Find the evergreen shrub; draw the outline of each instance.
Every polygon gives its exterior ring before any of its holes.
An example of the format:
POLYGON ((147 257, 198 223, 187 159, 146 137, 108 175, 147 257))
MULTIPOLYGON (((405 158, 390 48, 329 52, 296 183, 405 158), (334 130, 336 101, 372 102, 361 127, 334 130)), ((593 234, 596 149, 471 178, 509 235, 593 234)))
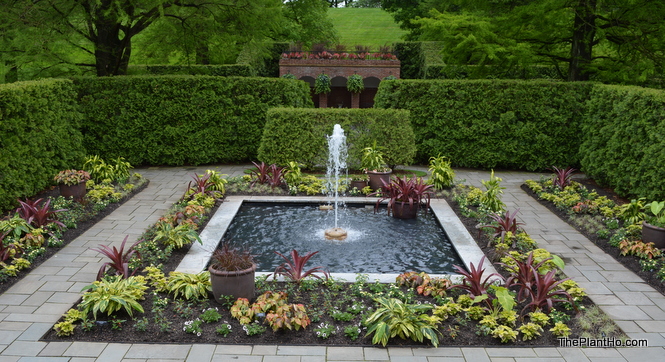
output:
POLYGON ((89 154, 99 154, 108 159, 123 156, 133 165, 193 165, 226 162, 242 162, 255 158, 265 121, 267 108, 280 106, 301 107, 313 107, 308 86, 303 82, 277 78, 188 76, 170 76, 145 76, 94 78, 75 78, 81 110, 85 115, 82 126, 84 142, 89 154))
POLYGON ((587 115, 582 129, 584 137, 580 147, 582 169, 586 174, 615 189, 619 194, 644 197, 650 200, 661 200, 665 198, 665 91, 638 87, 602 85, 598 84, 593 89, 587 105, 587 115))
POLYGON ((274 108, 268 111, 267 120, 258 153, 258 159, 263 162, 284 165, 291 161, 300 162, 310 168, 316 165, 326 165, 328 151, 326 135, 331 135, 335 124, 341 124, 347 138, 348 156, 347 164, 352 168, 359 168, 363 148, 371 146, 375 140, 382 149, 387 165, 406 165, 412 162, 416 151, 414 134, 409 121, 409 112, 404 110, 358 109, 338 109, 332 108, 314 109, 274 108))
POLYGON ((53 178, 59 171, 70 168, 80 167, 85 154, 82 144, 82 137, 78 128, 81 117, 75 102, 75 92, 71 81, 59 79, 20 82, 0 85, 0 210, 5 210, 14 204, 17 198, 32 196, 54 182, 53 178))
POLYGON ((411 111, 411 122, 416 135, 416 142, 418 149, 417 161, 425 163, 430 156, 439 154, 449 157, 455 166, 489 168, 499 167, 532 170, 543 170, 554 165, 579 166, 578 148, 581 141, 581 122, 584 115, 584 103, 592 86, 592 83, 568 83, 544 81, 491 80, 395 80, 381 82, 375 101, 375 108, 399 108, 411 111))
POLYGON ((254 76, 255 72, 250 64, 224 64, 222 65, 132 65, 128 67, 128 75, 198 75, 221 76, 241 76, 245 77, 254 76))

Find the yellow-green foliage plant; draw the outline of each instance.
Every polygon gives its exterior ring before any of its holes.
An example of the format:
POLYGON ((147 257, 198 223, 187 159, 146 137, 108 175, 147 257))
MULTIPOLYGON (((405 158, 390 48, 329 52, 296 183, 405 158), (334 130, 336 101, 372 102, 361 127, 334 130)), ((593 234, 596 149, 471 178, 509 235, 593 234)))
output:
POLYGON ((429 162, 429 171, 430 173, 429 180, 434 186, 438 190, 446 188, 452 186, 454 181, 455 175, 451 165, 451 161, 446 157, 440 155, 436 157, 430 157, 429 162))
POLYGON ((210 279, 210 273, 206 271, 196 274, 171 271, 167 280, 166 288, 174 297, 174 299, 181 296, 187 300, 196 299, 207 299, 212 289, 210 279))
POLYGON ((373 344, 382 344, 385 348, 390 338, 397 337, 404 339, 411 339, 418 342, 423 342, 424 339, 428 339, 433 346, 437 347, 439 343, 436 329, 440 322, 440 318, 426 313, 434 307, 428 304, 407 304, 398 299, 380 297, 375 300, 379 305, 373 313, 365 319, 364 323, 368 328, 367 335, 374 334, 372 341, 373 344))
POLYGON ((139 301, 143 299, 146 288, 144 277, 134 276, 124 279, 120 276, 112 276, 101 280, 83 288, 84 293, 79 307, 86 315, 91 312, 95 320, 97 317, 97 313, 105 313, 109 316, 118 311, 123 310, 132 317, 134 310, 143 313, 144 311, 139 301))

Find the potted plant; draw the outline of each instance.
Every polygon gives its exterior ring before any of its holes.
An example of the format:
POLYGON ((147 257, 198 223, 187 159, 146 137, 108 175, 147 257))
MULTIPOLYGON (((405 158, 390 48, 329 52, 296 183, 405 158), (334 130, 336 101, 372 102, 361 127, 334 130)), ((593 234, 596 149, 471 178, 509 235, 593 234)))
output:
POLYGON ((87 171, 70 169, 61 171, 53 179, 59 184, 60 192, 63 197, 72 197, 77 200, 81 200, 86 194, 86 182, 90 179, 90 175, 87 171))
POLYGON ((425 183, 421 178, 403 178, 397 177, 389 183, 384 183, 381 192, 381 196, 375 206, 375 213, 382 201, 388 200, 387 206, 388 214, 396 218, 406 219, 415 218, 420 207, 429 207, 430 199, 431 198, 433 185, 425 183))
POLYGON ((314 93, 319 95, 319 108, 327 108, 327 94, 331 92, 331 78, 327 75, 325 73, 321 73, 315 80, 314 89, 314 93))
POLYGON ((645 243, 653 242, 656 248, 665 248, 665 201, 657 202, 658 201, 654 201, 644 206, 648 212, 642 226, 642 241, 645 243))
POLYGON ((347 90, 352 93, 352 104, 351 108, 359 108, 360 94, 364 89, 363 77, 358 74, 352 74, 347 80, 347 90))
POLYGON ((223 303, 226 301, 221 296, 231 296, 235 299, 240 298, 245 298, 251 301, 254 297, 255 287, 255 273, 257 266, 254 260, 254 256, 247 250, 243 250, 236 248, 231 248, 228 244, 224 244, 221 248, 214 251, 212 256, 210 265, 208 269, 210 273, 212 291, 215 299, 219 303, 223 303))
POLYGON ((367 179, 368 181, 367 175, 355 175, 351 177, 349 188, 351 191, 355 188, 358 190, 362 190, 363 188, 367 186, 367 179))
POLYGON ((367 147, 363 149, 363 155, 361 161, 361 168, 367 173, 369 180, 369 185, 372 190, 375 191, 382 187, 385 184, 390 184, 390 177, 392 170, 388 167, 384 161, 382 153, 377 146, 375 141, 372 147, 367 147))

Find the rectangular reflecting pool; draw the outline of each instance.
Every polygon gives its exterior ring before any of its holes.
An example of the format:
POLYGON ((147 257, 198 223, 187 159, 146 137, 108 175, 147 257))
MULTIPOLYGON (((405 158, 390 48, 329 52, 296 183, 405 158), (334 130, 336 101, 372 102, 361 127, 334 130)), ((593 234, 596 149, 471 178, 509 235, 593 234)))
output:
POLYGON ((464 265, 432 211, 420 210, 417 218, 408 220, 392 218, 383 207, 376 214, 372 205, 349 203, 339 209, 338 226, 347 231, 348 237, 343 241, 327 240, 324 236, 324 232, 335 225, 334 210, 320 210, 319 204, 271 203, 244 202, 238 211, 221 241, 237 247, 247 248, 255 255, 259 271, 269 272, 285 261, 275 251, 288 256, 293 248, 303 255, 309 252, 319 251, 308 263, 308 267, 321 266, 333 273, 402 273, 406 271, 422 271, 432 274, 448 274, 454 272, 452 265, 464 265))

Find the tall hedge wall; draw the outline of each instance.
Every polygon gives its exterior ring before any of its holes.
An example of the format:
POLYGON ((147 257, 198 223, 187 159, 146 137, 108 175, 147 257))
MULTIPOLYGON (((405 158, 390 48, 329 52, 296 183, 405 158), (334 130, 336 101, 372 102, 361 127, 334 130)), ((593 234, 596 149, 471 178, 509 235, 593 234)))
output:
POLYGON ((583 128, 584 139, 580 147, 581 161, 584 172, 601 182, 612 187, 619 193, 627 195, 637 195, 660 200, 665 199, 665 91, 636 87, 596 85, 587 104, 588 109, 587 118, 583 128))
POLYGON ((592 85, 588 83, 565 83, 542 81, 491 80, 395 80, 381 82, 375 101, 375 108, 402 108, 411 111, 411 120, 416 136, 419 162, 426 162, 428 157, 440 154, 450 157, 456 166, 489 168, 499 167, 532 170, 541 170, 554 165, 579 165, 578 150, 580 140, 580 125, 583 115, 583 104, 592 85))
POLYGON ((340 124, 345 131, 349 155, 347 163, 352 168, 358 168, 363 148, 373 145, 375 139, 379 147, 384 147, 384 159, 390 165, 411 163, 415 155, 415 137, 409 121, 409 112, 404 110, 358 109, 309 109, 273 108, 268 111, 267 120, 258 153, 258 159, 267 163, 275 163, 283 165, 291 161, 301 162, 309 167, 325 164, 328 152, 326 135, 331 135, 335 124, 340 124))
POLYGON ((184 75, 199 75, 222 76, 256 76, 255 72, 249 64, 226 64, 222 65, 129 65, 127 75, 173 75, 177 74, 184 75))
POLYGON ((58 171, 80 165, 85 154, 82 145, 82 137, 78 128, 80 119, 75 100, 75 94, 71 80, 41 80, 0 85, 0 210, 4 210, 15 203, 16 198, 32 196, 48 186, 58 171))
POLYGON ((282 79, 236 77, 182 76, 138 76, 136 77, 76 78, 74 81, 79 91, 78 100, 85 116, 82 127, 85 145, 89 153, 102 155, 109 158, 123 156, 134 165, 175 165, 246 161, 255 158, 265 121, 267 108, 280 106, 301 107, 313 107, 308 87, 304 82, 282 79))

